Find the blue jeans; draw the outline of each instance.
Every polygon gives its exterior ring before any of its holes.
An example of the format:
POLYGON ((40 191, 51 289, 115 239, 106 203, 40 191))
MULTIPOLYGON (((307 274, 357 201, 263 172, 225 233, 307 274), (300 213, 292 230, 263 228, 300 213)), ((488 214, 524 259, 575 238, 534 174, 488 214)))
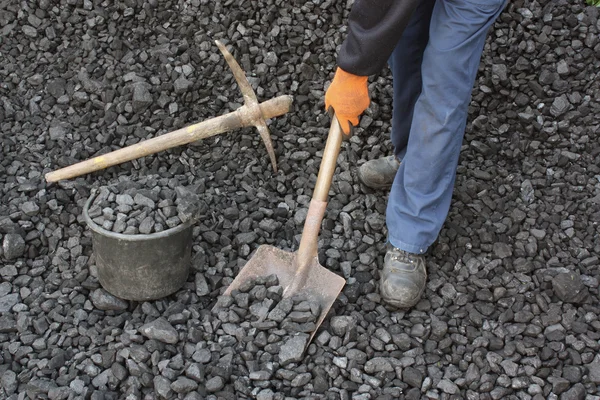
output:
POLYGON ((412 253, 423 254, 437 238, 449 211, 471 95, 487 34, 489 29, 505 7, 507 0, 424 0, 416 9, 409 24, 389 60, 393 78, 394 95, 391 139, 394 146, 395 155, 402 161, 390 192, 387 209, 388 240, 394 246, 412 253))

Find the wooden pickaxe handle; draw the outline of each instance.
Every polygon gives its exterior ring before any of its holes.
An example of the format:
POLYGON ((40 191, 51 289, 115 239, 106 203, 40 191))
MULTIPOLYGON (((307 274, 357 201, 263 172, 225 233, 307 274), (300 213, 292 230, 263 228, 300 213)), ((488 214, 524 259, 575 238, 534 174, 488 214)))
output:
POLYGON ((103 169, 178 146, 190 143, 228 131, 254 125, 261 121, 283 115, 290 110, 292 100, 291 96, 283 95, 257 105, 259 110, 254 110, 247 106, 243 106, 235 111, 147 140, 141 142, 55 171, 45 174, 46 182, 54 182, 72 178, 103 169), (261 119, 257 119, 255 114, 259 111, 261 119))

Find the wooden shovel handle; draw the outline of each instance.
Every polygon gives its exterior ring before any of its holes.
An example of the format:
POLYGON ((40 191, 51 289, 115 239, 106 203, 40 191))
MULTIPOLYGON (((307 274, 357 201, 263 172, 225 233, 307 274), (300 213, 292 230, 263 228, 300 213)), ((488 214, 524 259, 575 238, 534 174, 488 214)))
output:
MULTIPOLYGON (((65 179, 69 179, 152 154, 222 133, 254 124, 251 110, 244 106, 233 112, 198 123, 130 146, 45 174, 46 182, 54 182, 65 179)), ((284 95, 264 102, 258 105, 264 120, 282 115, 289 111, 292 100, 290 96, 284 95)))
POLYGON ((343 137, 343 132, 335 115, 332 120, 319 171, 316 184, 305 222, 299 247, 297 254, 298 275, 301 275, 304 270, 310 263, 317 254, 317 250, 318 236, 323 218, 325 213, 329 191, 335 170, 338 156, 341 148, 341 144, 343 137))
POLYGON ((337 160, 341 148, 341 144, 343 137, 343 132, 337 118, 333 116, 319 171, 312 199, 319 201, 327 201, 329 191, 333 177, 336 168, 337 160))

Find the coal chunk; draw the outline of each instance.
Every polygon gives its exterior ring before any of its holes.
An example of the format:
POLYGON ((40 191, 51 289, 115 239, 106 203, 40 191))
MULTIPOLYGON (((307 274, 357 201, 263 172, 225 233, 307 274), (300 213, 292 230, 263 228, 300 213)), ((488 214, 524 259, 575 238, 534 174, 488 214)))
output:
POLYGON ((177 331, 173 327, 167 320, 161 317, 142 326, 139 330, 143 335, 151 339, 155 339, 163 342, 173 344, 177 343, 179 339, 177 331))
POLYGON ((219 376, 216 376, 211 378, 206 382, 205 386, 207 391, 212 393, 217 392, 224 388, 225 384, 225 382, 223 378, 219 376))
POLYGON ((0 313, 4 313, 8 312, 20 301, 20 297, 19 294, 13 293, 14 294, 9 294, 0 298, 0 313))
POLYGON ((555 293, 562 301, 569 303, 580 303, 586 300, 589 294, 581 279, 579 272, 573 271, 566 273, 562 273, 553 278, 552 282, 552 286, 555 293))
POLYGON ((2 315, 4 316, 0 316, 0 333, 6 333, 17 332, 17 325, 16 321, 12 316, 8 315, 2 315))
POLYGON ((16 259, 20 257, 24 254, 25 250, 25 242, 22 236, 18 234, 14 233, 9 233, 4 236, 2 247, 4 256, 7 260, 11 260, 16 259))
POLYGON ((284 366, 291 363, 295 363, 300 362, 303 358, 303 354, 306 347, 308 343, 309 335, 307 334, 300 333, 288 338, 283 345, 282 345, 278 355, 280 364, 284 366))
POLYGON ((332 332, 336 335, 342 337, 348 332, 356 327, 356 318, 349 316, 336 316, 331 318, 330 325, 332 332))
POLYGON ((90 296, 91 300, 95 307, 101 310, 106 310, 123 311, 128 308, 128 302, 113 295, 109 293, 103 289, 95 289, 90 296))
POLYGON ((16 373, 8 369, 1 375, 0 380, 2 387, 7 394, 10 395, 16 392, 18 385, 17 377, 16 373))
POLYGON ((411 367, 406 367, 403 371, 402 375, 403 381, 412 387, 420 389, 422 384, 423 379, 423 375, 420 371, 416 369, 411 367))
POLYGON ((153 98, 146 85, 142 84, 137 84, 134 86, 132 104, 133 102, 133 108, 135 112, 143 112, 147 108, 153 103, 153 98))

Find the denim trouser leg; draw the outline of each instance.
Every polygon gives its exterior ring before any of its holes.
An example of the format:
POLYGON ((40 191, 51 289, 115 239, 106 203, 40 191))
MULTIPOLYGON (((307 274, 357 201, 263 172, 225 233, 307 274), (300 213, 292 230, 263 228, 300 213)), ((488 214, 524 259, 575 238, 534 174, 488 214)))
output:
POLYGON ((421 65, 422 90, 415 104, 406 151, 392 187, 387 208, 387 222, 390 243, 403 250, 414 253, 424 253, 436 239, 447 216, 451 201, 459 155, 464 133, 471 93, 488 30, 505 6, 504 0, 437 0, 432 13, 429 34, 429 41, 425 49, 421 65))
POLYGON ((421 91, 422 84, 421 75, 421 65, 423 54, 429 38, 429 28, 433 7, 436 0, 424 0, 416 8, 401 38, 388 61, 393 77, 393 111, 391 135, 391 140, 394 147, 394 154, 400 160, 404 157, 408 141, 415 103, 421 91))

